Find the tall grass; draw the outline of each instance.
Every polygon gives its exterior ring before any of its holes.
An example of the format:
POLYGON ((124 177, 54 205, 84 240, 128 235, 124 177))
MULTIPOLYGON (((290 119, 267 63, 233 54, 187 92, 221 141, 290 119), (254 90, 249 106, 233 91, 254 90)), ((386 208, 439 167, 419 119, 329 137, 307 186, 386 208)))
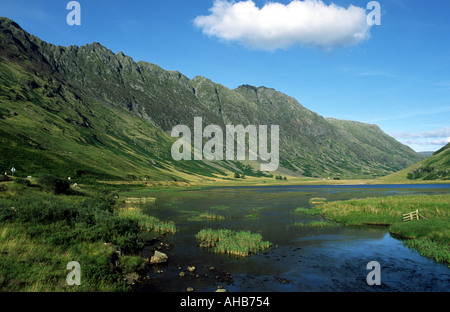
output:
POLYGON ((316 228, 322 228, 335 226, 336 224, 332 222, 324 220, 317 220, 319 221, 300 222, 294 222, 294 226, 301 228, 307 227, 316 228))
POLYGON ((130 290, 121 280, 120 270, 111 269, 111 256, 114 251, 113 247, 100 241, 90 242, 75 242, 69 246, 61 246, 49 244, 40 237, 30 237, 25 226, 14 224, 3 224, 0 231, 0 291, 46 292, 55 291, 61 292, 70 291, 125 291, 130 290), (78 261, 81 266, 81 286, 69 286, 66 282, 67 271, 65 266, 71 261, 78 261))
POLYGON ((142 209, 131 207, 126 207, 117 210, 117 215, 121 218, 123 218, 136 221, 140 229, 144 231, 153 232, 163 235, 168 234, 176 234, 176 225, 172 222, 165 222, 158 219, 152 216, 143 213, 142 209))
POLYGON ((316 205, 325 203, 327 199, 325 198, 311 198, 309 202, 310 202, 310 204, 316 205))
POLYGON ((321 213, 321 211, 314 208, 307 208, 299 207, 294 210, 296 213, 310 215, 320 215, 321 213))
MULTIPOLYGON (((122 273, 137 268, 142 259, 133 255, 143 247, 141 218, 136 218, 137 214, 129 215, 121 215, 116 211, 117 196, 109 192, 92 192, 92 194, 58 195, 51 192, 42 192, 39 187, 7 182, 0 194, 0 291, 123 291, 131 289, 123 282, 122 273), (78 287, 67 287, 65 279, 67 273, 66 266, 69 261, 78 261, 81 265, 82 285, 78 287), (115 265, 115 246, 120 246, 125 262, 115 265)), ((151 226, 160 233, 173 231, 172 229, 158 228, 151 226)))
POLYGON ((219 253, 243 257, 247 257, 252 253, 257 253, 269 249, 272 245, 269 241, 263 241, 261 234, 256 233, 252 233, 249 231, 235 231, 227 229, 220 229, 216 230, 212 229, 203 229, 195 236, 200 242, 200 246, 211 248, 214 252, 219 253))
POLYGON ((218 221, 226 219, 225 218, 225 217, 221 215, 214 213, 210 212, 206 211, 208 212, 201 213, 199 216, 199 218, 203 219, 212 220, 218 220, 218 221))

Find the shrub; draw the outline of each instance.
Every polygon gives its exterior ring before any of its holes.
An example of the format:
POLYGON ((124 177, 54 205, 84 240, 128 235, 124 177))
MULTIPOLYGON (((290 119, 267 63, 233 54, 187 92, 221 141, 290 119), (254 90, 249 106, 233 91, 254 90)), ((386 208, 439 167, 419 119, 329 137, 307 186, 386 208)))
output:
POLYGON ((47 174, 42 176, 38 179, 38 182, 45 190, 53 192, 55 194, 68 194, 70 191, 70 184, 68 181, 64 180, 52 175, 47 174))
POLYGON ((21 185, 30 186, 31 184, 31 183, 28 179, 24 178, 17 178, 13 181, 16 183, 21 185))
POLYGON ((141 238, 139 234, 140 233, 126 232, 121 235, 119 235, 115 237, 111 240, 113 244, 120 246, 124 252, 128 253, 135 252, 139 250, 144 247, 144 242, 141 238))
POLYGON ((10 178, 6 175, 0 174, 0 182, 7 182, 11 180, 11 178, 10 178))
POLYGON ((122 274, 126 274, 136 272, 142 271, 145 267, 145 262, 141 257, 131 256, 124 256, 120 258, 119 266, 122 271, 122 274))

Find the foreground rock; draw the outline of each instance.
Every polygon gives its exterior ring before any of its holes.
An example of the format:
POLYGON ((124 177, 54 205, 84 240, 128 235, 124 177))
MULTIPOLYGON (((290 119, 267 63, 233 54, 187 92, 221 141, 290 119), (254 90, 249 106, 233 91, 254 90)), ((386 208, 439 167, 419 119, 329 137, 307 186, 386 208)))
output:
POLYGON ((155 264, 166 263, 168 260, 168 256, 165 254, 156 250, 153 256, 150 258, 149 263, 151 264, 155 264))

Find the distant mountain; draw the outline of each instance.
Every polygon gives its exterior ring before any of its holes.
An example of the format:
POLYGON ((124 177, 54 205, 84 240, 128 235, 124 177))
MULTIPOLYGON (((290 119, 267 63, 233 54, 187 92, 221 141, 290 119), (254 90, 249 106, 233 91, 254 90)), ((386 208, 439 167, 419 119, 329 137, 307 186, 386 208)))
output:
POLYGON ((17 174, 31 175, 49 171, 62 175, 111 179, 135 179, 174 180, 220 176, 228 172, 239 171, 249 175, 261 174, 257 161, 173 161, 170 152, 174 139, 169 135, 173 127, 180 124, 193 128, 194 117, 202 117, 204 125, 214 124, 224 128, 226 124, 239 125, 280 125, 280 165, 278 172, 290 175, 301 175, 315 177, 374 177, 396 172, 424 158, 420 155, 382 132, 377 126, 333 119, 326 119, 302 106, 297 100, 273 89, 243 85, 233 90, 203 77, 191 79, 176 71, 167 71, 156 65, 141 61, 137 62, 120 52, 115 54, 98 43, 81 46, 60 47, 49 44, 28 33, 10 19, 0 17, 0 170, 7 170, 13 166, 17 169, 17 174))
POLYGON ((426 157, 428 157, 432 156, 434 152, 432 151, 420 151, 422 152, 417 152, 420 154, 426 157))

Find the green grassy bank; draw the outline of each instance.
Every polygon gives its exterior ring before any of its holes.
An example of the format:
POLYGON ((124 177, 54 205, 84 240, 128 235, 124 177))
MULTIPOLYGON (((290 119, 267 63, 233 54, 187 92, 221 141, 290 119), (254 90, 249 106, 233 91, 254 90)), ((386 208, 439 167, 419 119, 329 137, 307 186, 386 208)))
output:
POLYGON ((312 209, 323 214, 325 217, 344 224, 351 225, 376 225, 389 227, 389 232, 399 238, 403 239, 405 245, 417 251, 422 255, 433 259, 439 262, 445 263, 450 266, 450 195, 412 195, 408 196, 399 196, 376 198, 358 199, 325 203, 317 206, 312 209), (407 222, 403 222, 403 214, 417 210, 419 211, 419 220, 414 220, 407 222))
POLYGON ((174 225, 142 214, 138 209, 128 210, 126 202, 113 192, 102 190, 65 188, 62 180, 43 180, 32 183, 26 179, 17 179, 0 182, 0 291, 28 292, 67 291, 129 291, 133 289, 125 282, 124 277, 130 273, 138 272, 144 268, 146 262, 137 255, 143 246, 146 232, 156 236, 177 231, 174 225), (65 268, 70 261, 79 261, 81 268, 81 285, 67 285, 66 278, 70 271, 65 268), (52 188, 50 184, 57 181, 60 188, 52 188), (121 257, 117 257, 120 250, 121 257))

